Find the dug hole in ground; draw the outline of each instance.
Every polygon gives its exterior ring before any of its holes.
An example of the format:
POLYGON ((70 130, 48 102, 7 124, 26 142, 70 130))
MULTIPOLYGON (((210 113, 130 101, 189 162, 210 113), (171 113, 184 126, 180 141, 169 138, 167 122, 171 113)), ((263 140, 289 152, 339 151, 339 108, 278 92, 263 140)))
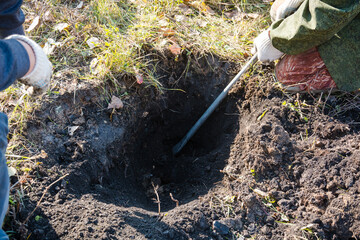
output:
POLYGON ((271 76, 262 76, 262 67, 258 64, 250 75, 235 85, 228 96, 186 146, 177 157, 172 156, 171 149, 186 133, 241 67, 210 56, 188 58, 185 54, 176 61, 165 57, 156 60, 160 62, 156 73, 166 90, 160 95, 157 90, 129 81, 126 87, 130 97, 122 97, 124 107, 120 110, 107 109, 107 105, 96 87, 83 83, 75 90, 48 101, 34 115, 34 119, 26 127, 27 138, 46 152, 34 173, 36 181, 30 194, 17 218, 22 223, 36 206, 48 186, 65 174, 70 174, 52 186, 27 224, 21 227, 16 239, 248 239, 356 239, 360 238, 359 215, 359 170, 360 158, 358 133, 360 118, 358 106, 350 105, 340 113, 333 110, 347 100, 345 96, 311 95, 291 96, 285 95, 274 86, 271 76))

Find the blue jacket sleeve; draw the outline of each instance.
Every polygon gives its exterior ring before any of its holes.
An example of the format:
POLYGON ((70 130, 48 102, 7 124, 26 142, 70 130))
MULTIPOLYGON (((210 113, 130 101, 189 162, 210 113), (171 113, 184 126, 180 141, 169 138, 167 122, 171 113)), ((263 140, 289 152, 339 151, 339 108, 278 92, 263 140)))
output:
POLYGON ((0 92, 8 87, 17 79, 22 77, 26 74, 29 69, 30 64, 29 61, 29 57, 24 47, 16 40, 12 39, 6 40, 0 40, 0 92))
POLYGON ((0 38, 4 38, 12 34, 20 34, 24 35, 24 33, 22 25, 24 22, 25 18, 23 13, 20 8, 22 4, 22 0, 0 0, 0 38))
POLYGON ((9 180, 8 171, 6 163, 5 155, 7 144, 8 125, 8 121, 7 117, 4 113, 0 113, 0 239, 9 239, 1 228, 5 216, 8 208, 9 185, 9 180))

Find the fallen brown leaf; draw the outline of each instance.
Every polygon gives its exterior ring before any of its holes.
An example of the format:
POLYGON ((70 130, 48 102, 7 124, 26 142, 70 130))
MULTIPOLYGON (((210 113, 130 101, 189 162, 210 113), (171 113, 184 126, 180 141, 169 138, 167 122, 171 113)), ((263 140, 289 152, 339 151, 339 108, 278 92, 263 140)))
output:
POLYGON ((233 10, 235 11, 225 13, 225 15, 226 17, 235 21, 240 21, 244 19, 250 19, 248 18, 254 19, 258 18, 260 15, 256 13, 248 13, 240 12, 236 10, 233 10))
POLYGON ((160 28, 160 29, 159 31, 163 33, 163 37, 170 37, 175 35, 176 33, 174 30, 166 28, 160 28))
POLYGON ((30 25, 26 31, 26 32, 30 32, 34 29, 35 29, 37 25, 38 25, 40 21, 40 17, 38 16, 36 16, 32 21, 31 25, 30 25))
POLYGON ((108 109, 119 109, 123 108, 124 105, 120 98, 116 97, 117 96, 112 96, 112 98, 110 104, 108 105, 108 109))
POLYGON ((69 126, 68 128, 68 132, 70 136, 73 136, 75 131, 80 127, 78 126, 69 126))
POLYGON ((169 50, 175 55, 179 55, 181 52, 181 48, 177 43, 173 43, 173 44, 169 46, 169 50))
POLYGON ((50 22, 55 21, 55 18, 52 14, 50 10, 46 11, 42 18, 45 22, 46 21, 50 22))
POLYGON ((61 32, 63 30, 69 27, 69 24, 67 23, 61 23, 57 24, 54 26, 54 30, 57 31, 61 32))
POLYGON ((199 0, 195 1, 189 0, 185 0, 185 4, 186 4, 192 7, 196 8, 200 11, 204 13, 213 14, 215 14, 215 12, 206 4, 204 0, 199 0))
POLYGON ((142 84, 143 82, 143 76, 140 74, 136 74, 136 79, 138 84, 142 84))
POLYGON ((187 5, 183 3, 182 3, 178 5, 178 8, 179 12, 185 15, 188 15, 193 14, 193 10, 187 5))

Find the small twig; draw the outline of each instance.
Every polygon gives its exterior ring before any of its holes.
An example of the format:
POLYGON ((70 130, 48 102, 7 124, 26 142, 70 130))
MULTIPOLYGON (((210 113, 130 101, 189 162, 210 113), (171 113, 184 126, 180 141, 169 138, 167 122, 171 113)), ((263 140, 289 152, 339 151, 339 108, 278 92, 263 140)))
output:
POLYGON ((65 174, 65 175, 61 177, 52 183, 48 186, 46 188, 43 193, 43 194, 40 199, 37 203, 37 204, 34 210, 31 212, 23 223, 24 225, 28 222, 30 218, 38 208, 40 205, 45 195, 50 188, 55 184, 69 175, 70 174, 65 174))
POLYGON ((175 202, 176 203, 176 207, 180 206, 179 205, 179 201, 177 199, 173 198, 173 196, 171 192, 170 194, 171 200, 175 202))
MULTIPOLYGON (((19 193, 19 197, 20 196, 24 196, 24 190, 22 182, 23 180, 24 179, 27 183, 26 176, 24 176, 24 175, 20 177, 18 172, 16 172, 17 178, 20 180, 17 182, 20 182, 20 185, 21 195, 19 193)), ((11 187, 10 190, 12 189, 11 187)), ((21 200, 21 197, 20 198, 21 200)))
POLYGON ((334 88, 331 88, 327 96, 322 109, 322 114, 324 114, 324 110, 325 110, 326 103, 328 100, 330 96, 333 89, 334 88))
POLYGON ((159 187, 160 186, 156 186, 156 188, 154 184, 152 181, 152 186, 153 186, 156 197, 156 201, 155 201, 158 205, 158 213, 160 217, 161 215, 161 204, 158 192, 157 191, 159 187))
POLYGON ((318 110, 318 108, 320 108, 321 101, 323 96, 323 92, 322 91, 319 98, 316 102, 316 105, 314 109, 315 114, 317 114, 318 110))
POLYGON ((74 106, 76 103, 76 95, 77 87, 77 83, 75 83, 75 87, 74 91, 73 100, 74 106))

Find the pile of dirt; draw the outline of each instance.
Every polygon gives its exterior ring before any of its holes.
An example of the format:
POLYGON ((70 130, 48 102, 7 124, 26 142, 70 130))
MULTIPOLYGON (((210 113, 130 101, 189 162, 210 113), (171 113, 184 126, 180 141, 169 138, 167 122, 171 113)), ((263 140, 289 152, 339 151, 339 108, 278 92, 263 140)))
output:
POLYGON ((279 239, 295 237, 334 239, 360 238, 359 217, 359 129, 360 111, 355 107, 336 115, 333 110, 345 97, 324 96, 315 98, 307 95, 288 97, 275 88, 271 81, 263 81, 264 77, 258 77, 259 71, 254 71, 253 76, 235 87, 224 101, 178 156, 171 155, 171 149, 184 135, 223 89, 235 73, 232 65, 210 56, 200 58, 188 68, 186 55, 176 61, 161 59, 157 74, 164 77, 162 83, 164 87, 178 90, 166 91, 162 96, 152 89, 141 86, 132 86, 127 89, 131 97, 124 99, 125 107, 117 113, 108 108, 94 87, 84 84, 75 92, 69 92, 44 105, 37 111, 33 120, 27 124, 27 138, 46 152, 34 174, 35 178, 29 197, 17 217, 23 222, 36 206, 47 186, 65 174, 69 174, 65 179, 52 186, 35 213, 17 238, 40 239, 279 239), (320 101, 326 101, 326 105, 319 105, 320 101))

